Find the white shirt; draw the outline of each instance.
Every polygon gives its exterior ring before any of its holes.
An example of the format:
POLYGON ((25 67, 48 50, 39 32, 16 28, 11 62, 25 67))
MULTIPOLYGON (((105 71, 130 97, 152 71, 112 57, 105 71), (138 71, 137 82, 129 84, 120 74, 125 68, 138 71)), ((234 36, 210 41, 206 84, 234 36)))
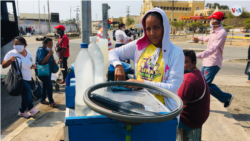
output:
POLYGON ((117 30, 115 33, 116 40, 116 44, 125 44, 125 41, 130 39, 131 38, 127 36, 124 31, 120 30, 117 30), (123 40, 123 42, 120 41, 123 40))
POLYGON ((24 80, 29 81, 31 81, 32 76, 31 71, 31 67, 33 63, 33 59, 31 54, 30 52, 26 50, 27 52, 27 56, 25 57, 19 53, 14 49, 10 51, 5 55, 4 60, 5 61, 6 61, 13 56, 16 56, 21 57, 19 58, 17 58, 19 63, 19 67, 22 62, 22 66, 21 70, 22 74, 24 80), (21 60, 19 59, 21 58, 21 60))

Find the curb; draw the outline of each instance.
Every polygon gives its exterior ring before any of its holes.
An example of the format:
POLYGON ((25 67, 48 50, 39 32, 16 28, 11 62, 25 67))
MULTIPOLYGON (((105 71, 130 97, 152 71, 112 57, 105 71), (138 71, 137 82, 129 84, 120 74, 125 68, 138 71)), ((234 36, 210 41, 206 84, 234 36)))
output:
POLYGON ((234 61, 238 61, 243 62, 241 61, 247 62, 247 59, 239 58, 234 58, 236 59, 223 60, 223 62, 229 62, 234 61))
POLYGON ((37 120, 43 116, 43 114, 44 116, 46 112, 41 112, 41 110, 38 114, 33 117, 32 117, 28 119, 14 130, 10 133, 4 138, 3 137, 2 141, 10 141, 12 140, 17 136, 23 131, 37 120))

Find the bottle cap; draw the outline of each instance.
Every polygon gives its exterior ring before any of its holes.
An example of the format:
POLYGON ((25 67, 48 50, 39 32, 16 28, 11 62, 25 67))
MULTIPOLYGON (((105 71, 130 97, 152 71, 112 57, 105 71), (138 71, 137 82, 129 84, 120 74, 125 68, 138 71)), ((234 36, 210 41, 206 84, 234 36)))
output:
POLYGON ((88 43, 81 43, 81 48, 88 48, 88 43))
POLYGON ((91 36, 90 38, 90 42, 96 42, 96 37, 95 36, 91 36))

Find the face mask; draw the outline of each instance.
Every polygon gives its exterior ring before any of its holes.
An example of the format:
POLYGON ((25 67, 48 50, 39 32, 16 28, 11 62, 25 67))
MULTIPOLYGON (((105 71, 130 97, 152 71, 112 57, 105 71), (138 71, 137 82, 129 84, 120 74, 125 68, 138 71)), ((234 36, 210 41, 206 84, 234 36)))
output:
POLYGON ((22 52, 24 49, 24 45, 14 45, 13 48, 18 52, 22 52))
POLYGON ((193 70, 190 70, 190 67, 192 67, 191 65, 188 69, 184 69, 184 74, 189 73, 193 70))
POLYGON ((125 28, 123 28, 122 31, 125 31, 125 28))
POLYGON ((214 26, 218 26, 222 25, 222 21, 219 25, 212 25, 212 22, 217 22, 213 20, 211 20, 210 22, 210 26, 213 30, 214 28, 214 26))
POLYGON ((111 25, 108 25, 108 29, 112 28, 111 27, 111 25))
POLYGON ((46 49, 49 51, 52 49, 48 47, 46 49))
POLYGON ((60 32, 56 32, 59 34, 60 34, 60 32))

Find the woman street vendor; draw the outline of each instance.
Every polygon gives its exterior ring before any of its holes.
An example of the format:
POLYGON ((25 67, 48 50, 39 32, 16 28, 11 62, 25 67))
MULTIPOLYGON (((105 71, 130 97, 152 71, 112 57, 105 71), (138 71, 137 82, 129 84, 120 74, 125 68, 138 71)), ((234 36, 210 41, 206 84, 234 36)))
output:
MULTIPOLYGON (((125 75, 123 67, 120 60, 132 59, 134 63, 135 75, 135 79, 127 80, 134 82, 144 83, 160 87, 168 90, 176 94, 183 81, 184 71, 184 55, 182 50, 170 41, 170 27, 169 23, 168 18, 164 11, 158 8, 153 8, 146 13, 142 20, 143 29, 145 33, 143 37, 139 39, 122 46, 109 51, 109 61, 115 68, 115 81, 121 81, 125 80, 125 75)), ((177 105, 173 99, 160 96, 160 94, 156 91, 150 90, 151 93, 155 95, 155 97, 167 107, 171 110, 175 109, 177 105)), ((133 85, 128 88, 132 88, 137 89, 133 85)))

